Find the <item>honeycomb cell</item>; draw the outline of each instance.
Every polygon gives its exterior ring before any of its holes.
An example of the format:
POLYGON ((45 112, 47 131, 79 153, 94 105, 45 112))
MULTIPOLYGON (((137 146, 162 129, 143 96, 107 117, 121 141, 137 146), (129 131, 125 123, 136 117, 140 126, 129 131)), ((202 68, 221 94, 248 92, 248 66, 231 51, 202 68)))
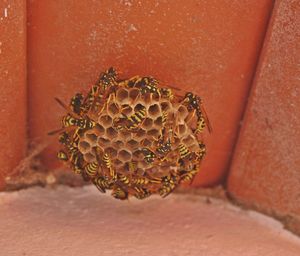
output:
POLYGON ((132 104, 136 101, 139 96, 140 98, 140 90, 137 88, 133 88, 129 90, 129 97, 131 100, 131 104, 132 104))
POLYGON ((139 143, 139 142, 133 139, 130 140, 126 143, 128 144, 126 144, 129 149, 133 149, 138 147, 139 143))
POLYGON ((161 105, 162 112, 163 111, 168 111, 172 109, 172 106, 170 102, 164 101, 165 102, 161 102, 160 106, 161 105))
POLYGON ((78 146, 80 151, 84 154, 90 151, 91 147, 91 145, 86 141, 80 141, 78 146))
POLYGON ((97 138, 98 138, 96 134, 94 133, 86 133, 85 136, 86 143, 87 142, 93 145, 97 143, 97 138))
POLYGON ((139 140, 140 140, 146 135, 146 131, 143 129, 139 129, 135 134, 134 139, 139 140))
POLYGON ((181 124, 182 123, 183 123, 186 118, 187 117, 189 113, 186 107, 182 105, 181 104, 178 108, 177 112, 178 118, 181 124))
POLYGON ((114 128, 110 127, 106 130, 106 134, 107 138, 112 140, 114 138, 118 135, 118 133, 114 128))
POLYGON ((123 167, 124 163, 118 159, 115 159, 113 162, 114 168, 119 168, 123 167))
POLYGON ((95 155, 91 153, 87 153, 85 154, 84 155, 84 159, 87 163, 91 163, 96 161, 97 160, 95 155))
POLYGON ((180 135, 181 136, 185 135, 187 131, 187 128, 185 124, 181 124, 183 125, 179 125, 178 128, 178 132, 180 135))
POLYGON ((99 122, 102 126, 106 128, 112 125, 112 118, 108 115, 104 115, 99 118, 99 122))
POLYGON ((103 137, 99 137, 98 140, 98 145, 103 148, 104 147, 108 145, 110 145, 111 141, 110 139, 103 137))
POLYGON ((110 103, 108 106, 107 110, 109 115, 112 116, 114 116, 118 114, 120 110, 119 111, 119 106, 115 103, 110 103))
POLYGON ((160 131, 157 129, 152 129, 148 131, 147 130, 147 135, 154 138, 155 139, 157 139, 160 135, 160 131))
POLYGON ((153 123, 153 119, 149 118, 147 118, 143 121, 142 126, 142 128, 146 130, 148 130, 152 127, 153 123))
POLYGON ((119 88, 121 89, 117 90, 116 97, 117 102, 121 104, 127 104, 131 103, 129 101, 129 95, 128 90, 124 88, 119 88))
POLYGON ((192 135, 188 135, 182 139, 182 142, 186 145, 188 146, 196 142, 196 140, 194 136, 192 135))
POLYGON ((113 145, 114 145, 115 148, 120 148, 124 146, 124 142, 120 140, 116 140, 113 145))
POLYGON ((92 132, 93 131, 95 135, 99 137, 100 136, 101 136, 105 133, 105 129, 102 125, 98 124, 95 124, 97 125, 93 128, 92 132))
POLYGON ((110 159, 112 159, 116 157, 117 155, 117 150, 115 148, 111 147, 106 147, 108 148, 105 148, 104 152, 109 155, 110 159))
POLYGON ((123 149, 119 151, 118 154, 118 159, 124 163, 125 162, 131 160, 131 154, 128 150, 124 149, 123 149))
POLYGON ((139 103, 134 107, 134 112, 137 112, 145 108, 145 106, 143 104, 139 103))
POLYGON ((155 118, 161 115, 161 113, 160 108, 158 104, 153 104, 149 106, 148 111, 148 115, 152 117, 153 118, 155 118))
POLYGON ((157 129, 162 127, 162 116, 159 116, 159 117, 155 119, 154 124, 157 129))
POLYGON ((122 108, 121 113, 126 116, 129 116, 133 114, 133 110, 131 106, 126 104, 122 105, 122 108))
POLYGON ((151 147, 152 145, 152 140, 151 140, 147 138, 146 138, 144 139, 140 142, 140 143, 142 147, 151 147))

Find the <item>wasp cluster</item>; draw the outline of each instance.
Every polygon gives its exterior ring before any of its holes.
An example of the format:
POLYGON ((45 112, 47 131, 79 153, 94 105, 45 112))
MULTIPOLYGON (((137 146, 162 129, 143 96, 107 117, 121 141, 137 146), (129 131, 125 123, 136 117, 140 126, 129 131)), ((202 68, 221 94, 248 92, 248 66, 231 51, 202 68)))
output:
POLYGON ((202 133, 206 125, 210 127, 200 98, 192 93, 187 93, 183 96, 175 95, 171 88, 160 87, 159 81, 152 77, 144 77, 136 76, 129 79, 119 79, 114 68, 111 68, 101 74, 99 79, 86 95, 78 93, 71 99, 70 104, 66 105, 58 99, 56 99, 68 112, 62 119, 62 127, 59 131, 59 141, 63 147, 58 153, 58 158, 68 163, 75 173, 82 175, 85 180, 90 180, 103 194, 107 190, 112 190, 112 194, 115 198, 123 200, 133 196, 139 199, 143 199, 153 194, 158 194, 163 197, 167 196, 182 182, 192 182, 199 169, 200 164, 206 152, 205 145, 202 140, 202 133))

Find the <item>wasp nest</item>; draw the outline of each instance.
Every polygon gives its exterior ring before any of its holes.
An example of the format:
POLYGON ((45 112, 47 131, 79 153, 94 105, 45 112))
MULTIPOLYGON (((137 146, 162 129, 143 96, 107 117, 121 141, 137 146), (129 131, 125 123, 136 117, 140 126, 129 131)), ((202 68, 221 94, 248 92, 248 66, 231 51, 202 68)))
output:
POLYGON ((160 87, 159 82, 154 78, 137 76, 124 80, 118 79, 115 69, 111 68, 101 74, 99 79, 86 95, 78 93, 72 98, 69 106, 64 105, 60 100, 56 99, 68 112, 62 119, 62 127, 60 131, 59 142, 63 145, 63 149, 58 152, 58 158, 68 163, 75 173, 81 174, 85 180, 91 180, 101 192, 112 189, 112 195, 118 199, 126 199, 132 195, 139 199, 143 199, 153 194, 159 194, 164 197, 174 190, 181 182, 192 181, 199 170, 200 163, 205 154, 205 146, 201 138, 203 130, 208 123, 200 98, 192 93, 188 93, 184 96, 174 95, 172 89, 160 87))

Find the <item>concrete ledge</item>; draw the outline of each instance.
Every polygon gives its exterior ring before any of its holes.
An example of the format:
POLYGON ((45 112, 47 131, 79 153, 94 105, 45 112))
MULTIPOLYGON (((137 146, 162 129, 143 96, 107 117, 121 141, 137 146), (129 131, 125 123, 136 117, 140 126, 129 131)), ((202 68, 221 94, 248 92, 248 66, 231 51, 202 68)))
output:
POLYGON ((40 255, 130 255, 220 255, 224 256, 247 255, 281 256, 300 255, 300 239, 282 228, 280 223, 268 217, 252 211, 244 211, 221 200, 209 199, 201 196, 175 194, 164 200, 157 197, 142 201, 133 200, 122 202, 113 199, 107 195, 102 195, 92 186, 73 188, 60 186, 55 189, 36 187, 16 192, 6 192, 0 193, 0 251, 2 255, 40 255))

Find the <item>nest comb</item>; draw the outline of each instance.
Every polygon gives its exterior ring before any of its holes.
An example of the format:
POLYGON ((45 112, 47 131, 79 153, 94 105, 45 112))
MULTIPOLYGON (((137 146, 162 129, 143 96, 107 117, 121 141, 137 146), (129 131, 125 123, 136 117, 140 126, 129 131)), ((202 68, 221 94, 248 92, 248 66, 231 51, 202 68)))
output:
POLYGON ((169 194, 182 182, 191 182, 199 170, 200 164, 206 152, 204 143, 202 139, 202 133, 206 125, 210 128, 200 97, 188 92, 185 96, 174 95, 171 88, 161 87, 159 81, 151 77, 143 77, 137 76, 127 79, 119 79, 115 70, 111 68, 101 74, 99 79, 86 95, 78 92, 71 100, 69 106, 64 105, 61 101, 57 100, 68 112, 62 119, 62 128, 60 132, 59 141, 63 147, 58 153, 58 158, 64 161, 72 168, 75 173, 82 175, 85 180, 90 180, 102 193, 112 189, 112 194, 115 198, 123 200, 133 196, 139 199, 143 199, 153 194, 158 194, 165 197, 169 194))

